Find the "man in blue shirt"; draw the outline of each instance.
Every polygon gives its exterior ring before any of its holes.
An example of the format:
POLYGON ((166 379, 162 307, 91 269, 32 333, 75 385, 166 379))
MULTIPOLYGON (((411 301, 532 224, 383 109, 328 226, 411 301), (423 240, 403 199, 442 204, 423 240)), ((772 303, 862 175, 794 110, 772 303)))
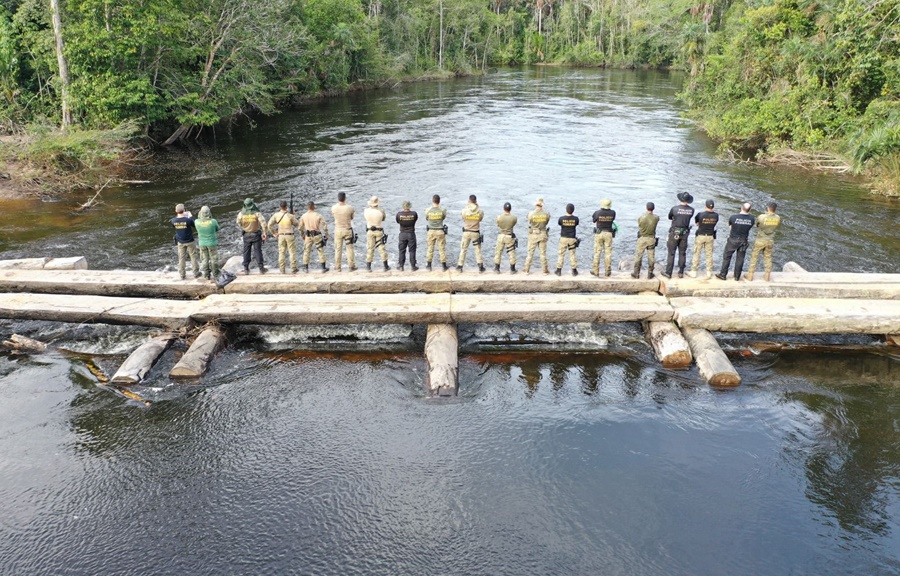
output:
POLYGON ((181 280, 186 279, 185 263, 186 255, 190 257, 195 278, 200 276, 200 271, 197 256, 197 249, 194 235, 195 227, 195 221, 190 212, 186 212, 183 204, 180 203, 175 206, 176 217, 171 220, 171 224, 175 229, 175 237, 178 259, 178 269, 181 280))

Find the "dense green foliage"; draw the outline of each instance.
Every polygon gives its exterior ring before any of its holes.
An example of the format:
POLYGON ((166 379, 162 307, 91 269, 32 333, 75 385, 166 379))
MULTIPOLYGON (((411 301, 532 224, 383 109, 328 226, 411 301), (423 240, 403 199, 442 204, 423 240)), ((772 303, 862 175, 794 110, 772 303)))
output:
MULTIPOLYGON (((574 65, 677 66, 690 72, 683 99, 710 134, 731 148, 758 151, 780 146, 811 150, 840 150, 859 165, 896 160, 900 135, 900 0, 469 0, 59 0, 68 71, 69 105, 76 125, 84 129, 114 128, 128 121, 173 141, 228 119, 254 112, 270 113, 300 97, 415 76, 474 73, 494 66, 545 62, 574 65)), ((17 131, 26 125, 57 125, 61 119, 62 80, 49 8, 51 0, 0 0, 0 131, 17 131)))

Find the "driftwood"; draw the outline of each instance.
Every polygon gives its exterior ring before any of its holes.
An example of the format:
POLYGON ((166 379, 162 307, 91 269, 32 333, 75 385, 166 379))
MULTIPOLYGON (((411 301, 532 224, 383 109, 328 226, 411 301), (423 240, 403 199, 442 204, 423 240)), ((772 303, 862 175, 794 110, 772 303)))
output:
POLYGON ((170 377, 177 378, 198 378, 205 373, 214 355, 223 346, 225 339, 224 331, 215 326, 211 326, 204 329, 193 342, 187 351, 169 373, 170 377))
POLYGON ((112 384, 134 384, 140 382, 151 369, 158 359, 168 348, 176 335, 171 333, 166 333, 153 338, 136 349, 121 366, 111 380, 112 384))
POLYGON ((79 212, 83 212, 92 208, 97 205, 102 203, 102 201, 96 201, 102 191, 104 190, 111 181, 112 180, 107 180, 97 191, 93 197, 83 204, 78 207, 76 211, 79 212))
POLYGON ((50 345, 40 341, 16 334, 12 334, 9 339, 2 342, 2 346, 3 346, 11 350, 22 352, 43 352, 47 350, 50 345))
POLYGON ((740 385, 741 378, 712 335, 707 330, 686 328, 684 334, 690 344, 691 349, 700 373, 710 385, 720 387, 734 387, 740 385))
POLYGON ((458 336, 456 324, 428 324, 425 348, 427 368, 426 386, 432 396, 456 396, 458 383, 458 336))
POLYGON ((673 322, 644 322, 645 333, 659 360, 665 368, 676 369, 681 369, 689 367, 693 359, 690 347, 678 327, 673 322))

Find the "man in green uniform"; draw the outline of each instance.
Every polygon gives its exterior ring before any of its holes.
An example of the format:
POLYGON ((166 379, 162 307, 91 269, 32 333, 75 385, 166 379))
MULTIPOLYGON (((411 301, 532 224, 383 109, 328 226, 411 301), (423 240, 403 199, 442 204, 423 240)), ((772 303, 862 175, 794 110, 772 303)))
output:
POLYGON ((195 221, 190 212, 186 212, 184 205, 179 203, 175 208, 176 217, 171 220, 171 224, 175 229, 175 238, 177 250, 179 275, 182 280, 186 279, 185 264, 186 266, 186 257, 190 257, 193 269, 194 277, 200 277, 200 271, 197 258, 196 242, 194 237, 195 225, 195 221))
POLYGON ((218 243, 218 232, 220 227, 216 219, 211 218, 211 211, 208 206, 204 206, 200 209, 199 216, 195 221, 195 225, 197 232, 200 257, 200 271, 202 277, 215 281, 220 272, 217 249, 218 243))
POLYGON ((346 242, 347 263, 351 272, 356 271, 355 260, 355 245, 354 236, 352 228, 352 221, 355 214, 354 208, 346 203, 346 194, 340 191, 337 196, 339 202, 330 208, 335 224, 335 245, 334 270, 340 273, 342 266, 343 249, 346 242))
POLYGON ((577 266, 577 260, 575 251, 579 242, 576 237, 579 218, 574 215, 574 205, 570 203, 566 207, 566 215, 559 218, 558 223, 560 227, 560 239, 558 251, 558 256, 555 274, 559 277, 561 274, 565 253, 569 252, 573 277, 578 275, 577 266))
POLYGON ((280 211, 272 215, 268 222, 268 231, 277 239, 278 249, 278 262, 280 271, 283 275, 286 271, 285 252, 289 254, 292 273, 298 273, 297 254, 297 249, 295 237, 295 232, 299 227, 299 221, 293 214, 288 211, 288 201, 280 201, 280 211))
POLYGON ((311 201, 307 204, 309 210, 300 217, 299 228, 304 231, 304 250, 303 263, 305 271, 308 272, 310 255, 314 246, 317 250, 322 273, 327 272, 326 262, 325 247, 328 237, 328 230, 327 225, 324 219, 319 213, 315 211, 315 203, 311 201))
POLYGON ((446 227, 444 223, 448 211, 440 205, 441 199, 439 195, 435 194, 432 199, 434 204, 427 211, 425 215, 427 232, 427 237, 426 266, 427 272, 432 270, 432 261, 435 245, 438 247, 440 260, 444 272, 447 271, 446 256, 446 227))
POLYGON ((768 202, 766 213, 758 216, 756 222, 756 226, 758 229, 757 236, 752 250, 749 268, 749 272, 746 277, 748 281, 752 281, 756 267, 759 254, 762 252, 764 260, 765 280, 770 282, 770 277, 772 266, 772 254, 774 246, 774 239, 775 233, 781 222, 781 217, 775 213, 777 206, 775 202, 768 202))
POLYGON ((529 230, 527 250, 527 254, 524 267, 525 274, 529 274, 535 248, 539 250, 543 272, 545 275, 549 274, 546 251, 548 236, 548 226, 550 218, 549 214, 543 210, 543 198, 538 198, 535 202, 535 210, 529 212, 527 219, 529 230))
POLYGON ((516 237, 513 229, 517 222, 517 217, 511 214, 511 204, 507 202, 503 207, 503 213, 497 217, 497 225, 499 229, 495 251, 494 263, 496 273, 500 273, 500 266, 502 254, 504 251, 508 254, 508 258, 510 263, 510 273, 516 274, 516 259, 515 248, 517 244, 516 237))
POLYGON ((611 275, 612 248, 615 231, 615 226, 614 221, 617 213, 611 209, 611 200, 606 198, 600 201, 601 208, 593 213, 592 220, 595 226, 594 231, 594 250, 592 268, 590 273, 594 276, 599 276, 599 264, 601 251, 605 252, 604 256, 605 272, 606 278, 611 275))
POLYGON ((482 254, 482 237, 480 231, 480 223, 483 219, 484 213, 477 204, 477 199, 475 195, 470 195, 468 204, 462 212, 463 229, 460 253, 457 266, 457 271, 462 272, 469 244, 473 244, 477 263, 479 268, 479 272, 485 272, 482 254))
POLYGON ((367 265, 367 269, 370 273, 376 247, 378 246, 383 263, 384 271, 389 271, 388 256, 385 244, 386 240, 383 225, 386 215, 384 210, 378 206, 380 201, 377 196, 372 196, 368 202, 368 206, 364 211, 364 217, 366 221, 367 239, 367 254, 366 259, 367 265))
POLYGON ((242 210, 237 214, 236 223, 242 229, 243 251, 243 268, 245 274, 249 274, 249 267, 252 253, 261 274, 266 272, 264 265, 262 251, 262 244, 266 239, 266 222, 252 198, 245 198, 242 210))
POLYGON ((647 278, 650 279, 654 278, 655 257, 655 248, 657 244, 656 231, 659 220, 658 216, 654 214, 655 206, 653 202, 646 203, 646 210, 645 214, 641 215, 638 220, 638 236, 637 247, 634 260, 634 269, 631 276, 636 279, 640 277, 642 262, 644 251, 647 251, 648 259, 648 271, 647 278))

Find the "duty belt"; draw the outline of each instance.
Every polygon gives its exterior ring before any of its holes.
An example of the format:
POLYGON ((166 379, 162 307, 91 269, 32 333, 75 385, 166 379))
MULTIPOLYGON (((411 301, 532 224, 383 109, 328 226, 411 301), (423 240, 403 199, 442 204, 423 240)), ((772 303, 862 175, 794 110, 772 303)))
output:
POLYGON ((372 227, 367 228, 368 231, 383 231, 383 228, 375 227, 374 226, 372 227))
POLYGON ((305 233, 307 237, 311 237, 321 235, 321 232, 317 231, 306 231, 305 233))
POLYGON ((278 234, 284 236, 289 235, 294 235, 294 233, 292 232, 281 232, 278 234))

